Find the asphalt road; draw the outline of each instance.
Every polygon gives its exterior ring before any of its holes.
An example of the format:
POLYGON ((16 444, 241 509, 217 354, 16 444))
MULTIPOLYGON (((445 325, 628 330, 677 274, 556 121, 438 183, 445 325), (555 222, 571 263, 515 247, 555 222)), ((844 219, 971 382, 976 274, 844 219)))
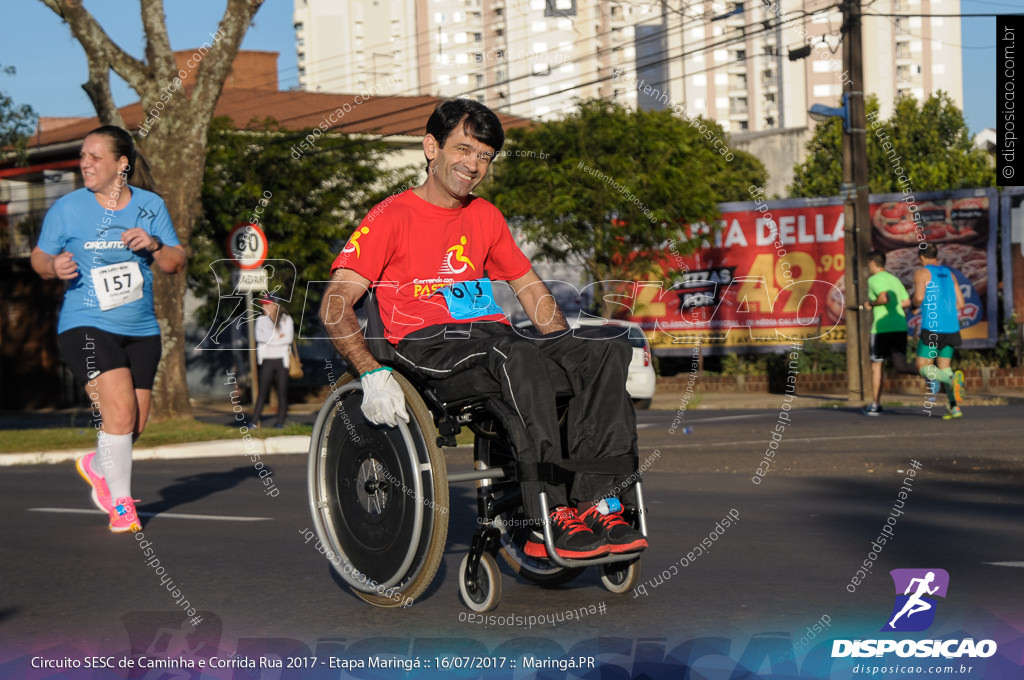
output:
MULTIPOLYGON (((1011 621, 1020 626, 1024 588, 1024 406, 971 408, 960 421, 945 422, 914 407, 895 408, 879 418, 865 418, 852 409, 791 410, 773 458, 764 458, 780 415, 777 411, 701 412, 685 416, 693 434, 669 433, 675 412, 655 411, 640 414, 640 461, 651 461, 644 481, 650 511, 651 545, 642 558, 644 592, 613 595, 603 589, 593 568, 565 587, 541 590, 504 569, 504 597, 495 615, 539 616, 584 608, 588 616, 552 625, 480 625, 468 622, 454 578, 476 522, 473 484, 452 485, 451 527, 443 563, 429 591, 409 609, 376 609, 357 599, 335 578, 328 564, 301 536, 312 525, 306 501, 306 456, 269 457, 279 496, 267 497, 250 462, 244 458, 136 462, 133 489, 143 516, 145 538, 182 595, 173 599, 130 535, 111 535, 71 465, 6 468, 0 480, 0 640, 0 677, 12 649, 155 650, 170 654, 176 649, 282 650, 323 656, 332 650, 384 649, 398 639, 420 651, 447 644, 490 651, 529 637, 531 649, 556 652, 599 636, 625 639, 624 658, 660 657, 672 642, 719 636, 736 643, 724 653, 736 658, 756 640, 781 636, 786 645, 825 616, 830 636, 874 637, 893 607, 893 584, 887 572, 897 568, 942 568, 950 574, 950 588, 934 624, 946 631, 1011 621), (890 515, 895 517, 892 535, 852 594, 848 588, 890 515), (187 637, 179 597, 197 609, 204 622, 187 637), (914 460, 918 465, 899 515, 893 509, 914 460), (712 532, 717 533, 709 551, 687 557, 712 532), (740 519, 719 532, 715 525, 731 513, 740 519), (604 613, 589 613, 589 607, 604 605, 604 613)), ((450 470, 470 468, 470 455, 460 449, 448 455, 450 470)))

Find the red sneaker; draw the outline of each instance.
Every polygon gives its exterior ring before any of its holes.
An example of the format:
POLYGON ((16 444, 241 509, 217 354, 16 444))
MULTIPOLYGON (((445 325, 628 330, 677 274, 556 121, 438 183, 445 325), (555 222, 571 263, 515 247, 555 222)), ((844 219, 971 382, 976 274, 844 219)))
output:
POLYGON ((607 546, 609 552, 617 554, 640 551, 648 547, 648 542, 641 532, 635 529, 623 518, 621 503, 615 498, 609 498, 597 503, 580 515, 580 520, 597 536, 603 539, 607 546))
MULTIPOLYGON (((567 559, 587 559, 608 554, 608 546, 605 540, 598 536, 585 524, 581 521, 575 508, 560 507, 550 512, 549 519, 552 529, 555 552, 560 557, 567 559)), ((524 547, 524 552, 531 557, 545 559, 550 558, 542 538, 533 533, 524 547)))

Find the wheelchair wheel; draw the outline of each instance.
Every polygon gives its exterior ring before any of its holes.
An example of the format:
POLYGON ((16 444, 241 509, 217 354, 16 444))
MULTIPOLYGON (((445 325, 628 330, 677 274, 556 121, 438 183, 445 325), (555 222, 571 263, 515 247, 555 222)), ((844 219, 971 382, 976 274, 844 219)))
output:
POLYGON ((442 453, 436 445, 432 415, 413 387, 397 371, 393 375, 404 391, 411 423, 392 428, 373 426, 364 420, 361 409, 362 392, 360 382, 350 377, 339 384, 325 402, 314 425, 308 471, 309 497, 314 527, 333 569, 361 599, 380 607, 406 606, 428 588, 442 560, 448 526, 449 501, 446 468, 442 453))
MULTIPOLYGON (((534 524, 524 513, 520 503, 514 510, 500 514, 492 518, 501 535, 501 545, 499 552, 505 562, 517 573, 533 583, 546 587, 554 587, 572 581, 584 571, 583 567, 573 568, 560 567, 545 559, 537 559, 526 554, 523 549, 529 536, 534 524)), ((512 453, 498 432, 477 426, 475 433, 474 454, 477 469, 483 470, 510 464, 514 461, 512 453)), ((520 493, 519 483, 511 480, 494 480, 493 482, 483 481, 477 483, 480 516, 484 517, 488 497, 498 499, 520 493)))
POLYGON ((475 575, 467 573, 470 555, 466 555, 461 562, 458 573, 460 595, 467 607, 476 612, 485 612, 494 609, 500 601, 502 592, 501 577, 497 563, 489 553, 482 553, 475 575))
POLYGON ((628 563, 612 563, 600 565, 601 581, 607 590, 615 594, 621 594, 627 592, 636 586, 640 579, 640 561, 638 559, 628 563))

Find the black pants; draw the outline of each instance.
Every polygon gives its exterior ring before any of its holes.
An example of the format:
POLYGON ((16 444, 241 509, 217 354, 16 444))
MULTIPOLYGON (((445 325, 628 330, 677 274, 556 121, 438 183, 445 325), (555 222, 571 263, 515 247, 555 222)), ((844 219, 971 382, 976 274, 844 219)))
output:
MULTIPOLYGON (((468 386, 473 383, 468 371, 483 371, 496 382, 512 415, 505 422, 520 461, 557 463, 563 459, 556 395, 561 385, 572 391, 566 415, 567 441, 566 457, 572 460, 624 458, 629 469, 635 469, 637 442, 635 415, 625 384, 632 351, 623 329, 591 327, 537 338, 524 338, 508 326, 500 323, 470 323, 433 326, 414 332, 400 342, 396 350, 400 362, 428 380, 443 379, 449 384, 463 375, 468 386)), ((549 495, 549 507, 599 500, 613 491, 620 495, 619 481, 628 475, 576 473, 570 489, 541 482, 523 482, 524 502, 528 516, 540 518, 539 491, 543 489, 549 495)))
POLYGON ((276 424, 283 426, 285 422, 287 409, 287 388, 289 377, 287 368, 285 368, 283 359, 273 359, 267 358, 260 364, 258 396, 253 415, 253 422, 259 422, 264 405, 268 398, 272 382, 276 383, 278 398, 278 408, 276 424))

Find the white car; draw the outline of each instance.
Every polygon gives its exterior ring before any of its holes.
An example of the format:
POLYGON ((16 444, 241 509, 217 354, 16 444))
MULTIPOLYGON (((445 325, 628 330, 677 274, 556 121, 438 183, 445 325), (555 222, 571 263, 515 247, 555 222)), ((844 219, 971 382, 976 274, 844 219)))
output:
MULTIPOLYGON (((598 318, 572 318, 567 320, 572 328, 583 325, 590 326, 613 325, 627 328, 627 337, 632 348, 632 358, 628 369, 626 388, 636 408, 645 409, 650 407, 656 388, 656 376, 653 365, 649 343, 639 324, 633 322, 598 318)), ((515 324, 520 328, 533 328, 529 320, 515 324)))

